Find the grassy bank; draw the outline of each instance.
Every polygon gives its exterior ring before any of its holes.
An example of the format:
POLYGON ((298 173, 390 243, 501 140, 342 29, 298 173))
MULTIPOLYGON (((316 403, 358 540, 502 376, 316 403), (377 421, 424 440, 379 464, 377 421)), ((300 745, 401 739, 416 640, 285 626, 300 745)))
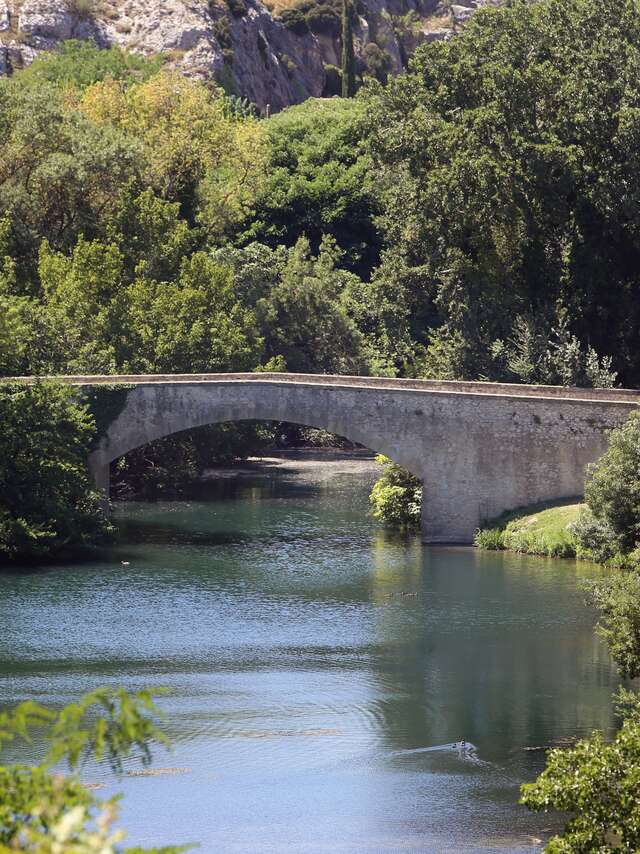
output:
POLYGON ((576 519, 582 505, 574 501, 570 503, 549 503, 520 508, 510 513, 502 515, 479 530, 475 538, 475 543, 479 548, 498 550, 510 550, 522 553, 555 557, 576 557, 576 543, 569 527, 576 519))

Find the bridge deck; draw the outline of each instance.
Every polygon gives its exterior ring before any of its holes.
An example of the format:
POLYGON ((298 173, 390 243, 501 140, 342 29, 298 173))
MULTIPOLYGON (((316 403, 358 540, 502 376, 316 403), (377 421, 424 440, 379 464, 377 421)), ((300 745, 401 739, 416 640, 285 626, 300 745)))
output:
MULTIPOLYGON (((55 379, 64 383, 78 386, 91 385, 127 384, 132 385, 195 383, 227 383, 248 382, 313 385, 355 388, 372 388, 390 390, 409 390, 418 392, 509 397, 552 398, 619 403, 640 403, 640 389, 601 389, 486 382, 476 382, 337 375, 255 372, 251 373, 184 374, 67 376, 43 377, 39 379, 55 379)), ((2 383, 15 382, 33 383, 39 380, 34 377, 1 378, 2 383)))

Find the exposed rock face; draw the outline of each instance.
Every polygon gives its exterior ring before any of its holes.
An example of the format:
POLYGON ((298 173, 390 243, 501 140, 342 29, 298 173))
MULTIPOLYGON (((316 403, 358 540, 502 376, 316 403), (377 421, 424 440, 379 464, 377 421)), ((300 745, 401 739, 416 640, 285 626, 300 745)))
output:
POLYGON ((71 38, 76 24, 74 17, 64 3, 52 3, 45 0, 25 0, 19 11, 19 25, 22 33, 33 38, 36 43, 40 41, 43 46, 49 43, 71 38))
POLYGON ((6 4, 3 0, 0 0, 0 32, 5 32, 10 29, 10 25, 11 23, 10 19, 9 10, 6 4))
POLYGON ((309 33, 299 37, 275 20, 265 6, 257 3, 248 7, 247 15, 232 20, 232 38, 234 57, 232 68, 239 93, 262 106, 269 104, 276 110, 286 105, 302 101, 311 96, 318 96, 322 94, 325 76, 321 53, 316 38, 309 33))
MULTIPOLYGON (((191 76, 219 81, 227 91, 246 98, 262 109, 277 110, 312 96, 328 95, 326 67, 340 65, 340 35, 286 26, 259 0, 0 0, 0 76, 31 63, 40 51, 50 50, 66 39, 93 39, 100 48, 115 44, 146 55, 165 53, 170 62, 191 76)), ((405 65, 408 57, 420 42, 449 37, 452 31, 446 27, 420 26, 436 11, 438 0, 362 0, 355 30, 356 57, 366 57, 367 44, 377 45, 389 71, 399 72, 405 65)), ((485 0, 460 0, 459 21, 485 0)))

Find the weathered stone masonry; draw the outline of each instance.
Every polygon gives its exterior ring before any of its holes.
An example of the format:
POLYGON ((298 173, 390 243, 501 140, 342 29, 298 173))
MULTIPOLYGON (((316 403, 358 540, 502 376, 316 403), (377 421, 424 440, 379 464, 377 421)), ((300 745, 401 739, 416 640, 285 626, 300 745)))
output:
POLYGON ((125 404, 91 456, 90 466, 99 486, 107 490, 110 461, 152 440, 189 428, 218 422, 252 419, 286 421, 326 429, 388 456, 423 480, 423 541, 469 543, 479 523, 506 510, 540 501, 573 497, 582 494, 586 465, 596 460, 606 448, 608 430, 621 424, 640 402, 639 392, 627 390, 588 390, 375 378, 266 374, 134 377, 70 377, 65 380, 76 385, 130 383, 125 404))

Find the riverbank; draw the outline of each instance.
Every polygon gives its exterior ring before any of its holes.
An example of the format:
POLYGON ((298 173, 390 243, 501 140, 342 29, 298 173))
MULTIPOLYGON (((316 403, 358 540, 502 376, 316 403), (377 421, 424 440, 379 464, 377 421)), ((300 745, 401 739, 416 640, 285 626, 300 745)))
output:
POLYGON ((574 500, 567 502, 553 502, 520 508, 510 513, 504 514, 480 529, 476 535, 474 543, 477 547, 490 550, 508 550, 526 554, 554 557, 575 558, 577 554, 577 544, 571 529, 572 524, 577 520, 580 510, 584 505, 574 500))

